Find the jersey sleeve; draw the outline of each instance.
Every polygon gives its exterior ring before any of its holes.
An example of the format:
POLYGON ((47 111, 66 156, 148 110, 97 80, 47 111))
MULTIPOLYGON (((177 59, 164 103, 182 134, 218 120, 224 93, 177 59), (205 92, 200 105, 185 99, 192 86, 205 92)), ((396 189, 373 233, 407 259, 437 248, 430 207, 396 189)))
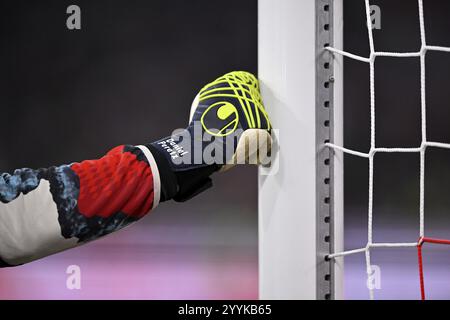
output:
POLYGON ((100 159, 36 170, 25 168, 16 170, 12 173, 0 173, 0 266, 11 266, 23 264, 96 239, 120 229, 140 219, 158 205, 160 198, 160 181, 158 168, 150 150, 144 146, 135 146, 123 145, 113 149, 100 159))

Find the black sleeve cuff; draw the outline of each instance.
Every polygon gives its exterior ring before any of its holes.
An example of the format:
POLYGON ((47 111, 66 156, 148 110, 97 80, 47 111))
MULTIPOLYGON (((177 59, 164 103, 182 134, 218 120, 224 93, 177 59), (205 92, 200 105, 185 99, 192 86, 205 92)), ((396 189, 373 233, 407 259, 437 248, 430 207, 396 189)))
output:
POLYGON ((161 194, 160 203, 171 199, 178 193, 178 187, 177 178, 173 171, 168 163, 168 161, 162 153, 156 148, 152 144, 147 144, 146 146, 152 154, 156 162, 159 171, 161 186, 161 194))

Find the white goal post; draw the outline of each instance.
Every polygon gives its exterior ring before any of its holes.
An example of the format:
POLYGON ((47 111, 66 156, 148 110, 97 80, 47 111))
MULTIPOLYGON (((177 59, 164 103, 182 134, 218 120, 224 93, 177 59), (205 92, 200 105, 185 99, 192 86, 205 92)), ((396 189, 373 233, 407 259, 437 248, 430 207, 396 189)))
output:
POLYGON ((324 47, 331 44, 334 48, 342 48, 343 20, 342 0, 259 0, 258 8, 259 22, 259 75, 264 102, 277 133, 277 151, 275 163, 269 168, 260 168, 259 177, 259 290, 261 299, 343 299, 343 258, 326 260, 327 253, 343 251, 343 155, 335 153, 323 145, 328 141, 343 146, 343 79, 342 56, 333 57, 324 47))

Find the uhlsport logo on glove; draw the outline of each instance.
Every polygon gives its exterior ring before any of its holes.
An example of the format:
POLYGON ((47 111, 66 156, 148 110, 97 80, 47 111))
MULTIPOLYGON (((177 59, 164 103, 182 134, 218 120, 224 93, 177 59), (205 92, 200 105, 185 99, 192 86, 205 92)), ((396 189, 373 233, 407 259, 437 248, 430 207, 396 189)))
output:
POLYGON ((239 117, 237 108, 232 104, 228 102, 218 102, 213 104, 206 109, 202 115, 201 120, 202 125, 204 130, 209 134, 213 136, 219 136, 223 137, 233 133, 236 129, 238 125, 239 121, 239 117))

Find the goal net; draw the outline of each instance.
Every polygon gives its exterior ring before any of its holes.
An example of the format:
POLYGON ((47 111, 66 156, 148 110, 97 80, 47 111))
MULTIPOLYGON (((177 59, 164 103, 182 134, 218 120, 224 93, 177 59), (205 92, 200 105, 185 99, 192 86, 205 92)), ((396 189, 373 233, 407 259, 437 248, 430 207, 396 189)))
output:
MULTIPOLYGON (((374 299, 379 288, 380 267, 373 260, 373 251, 409 249, 415 252, 417 276, 408 280, 416 282, 422 299, 426 298, 426 264, 422 251, 424 244, 437 245, 449 245, 450 241, 425 228, 426 156, 431 149, 450 149, 450 145, 443 140, 433 139, 427 135, 430 124, 427 118, 429 99, 427 95, 427 56, 432 53, 450 53, 450 48, 427 40, 425 0, 400 1, 397 6, 404 9, 402 13, 417 20, 417 47, 412 50, 386 50, 378 48, 375 40, 376 32, 382 32, 383 12, 382 2, 359 1, 365 23, 360 26, 365 32, 369 51, 364 55, 343 47, 343 0, 274 1, 259 0, 260 30, 259 63, 263 94, 275 128, 279 128, 277 164, 276 169, 262 168, 260 174, 260 293, 262 298, 337 299, 344 298, 344 257, 362 255, 364 259, 365 278, 359 279, 367 288, 367 297, 374 299), (394 213, 400 211, 416 212, 417 232, 397 241, 402 230, 393 228, 392 233, 375 231, 374 222, 382 210, 374 208, 375 198, 389 188, 376 188, 376 168, 383 154, 417 156, 417 200, 413 191, 406 197, 411 204, 400 209, 396 203, 386 210, 394 213), (367 104, 359 107, 360 113, 366 112, 368 120, 368 150, 349 147, 344 139, 344 110, 347 106, 343 99, 344 61, 364 65, 367 69, 367 104), (366 238, 354 247, 345 248, 343 239, 348 229, 344 227, 344 199, 343 156, 360 158, 366 162, 367 184, 358 187, 366 192, 365 224, 366 238), (417 83, 418 109, 406 98, 394 100, 387 94, 379 94, 380 87, 384 89, 386 81, 377 77, 378 63, 384 59, 391 59, 390 65, 393 70, 403 70, 402 60, 417 61, 417 83), (378 125, 386 115, 387 105, 393 101, 411 108, 402 118, 405 122, 417 118, 420 138, 413 142, 399 139, 378 139, 380 128, 393 134, 409 125, 399 122, 395 130, 378 125)), ((352 88, 362 89, 356 82, 365 83, 365 79, 352 79, 352 88)), ((356 115, 345 119, 345 124, 359 119, 356 115)), ((406 271, 399 262, 394 267, 406 271)), ((360 220, 363 214, 360 209, 356 215, 360 220)), ((399 92, 398 95, 408 95, 412 92, 399 92)), ((397 23, 402 24, 404 19, 398 18, 397 23)), ((396 81, 403 82, 402 77, 398 76, 396 81)), ((408 183, 408 190, 416 186, 408 183)), ((345 174, 346 184, 350 175, 345 174)))

